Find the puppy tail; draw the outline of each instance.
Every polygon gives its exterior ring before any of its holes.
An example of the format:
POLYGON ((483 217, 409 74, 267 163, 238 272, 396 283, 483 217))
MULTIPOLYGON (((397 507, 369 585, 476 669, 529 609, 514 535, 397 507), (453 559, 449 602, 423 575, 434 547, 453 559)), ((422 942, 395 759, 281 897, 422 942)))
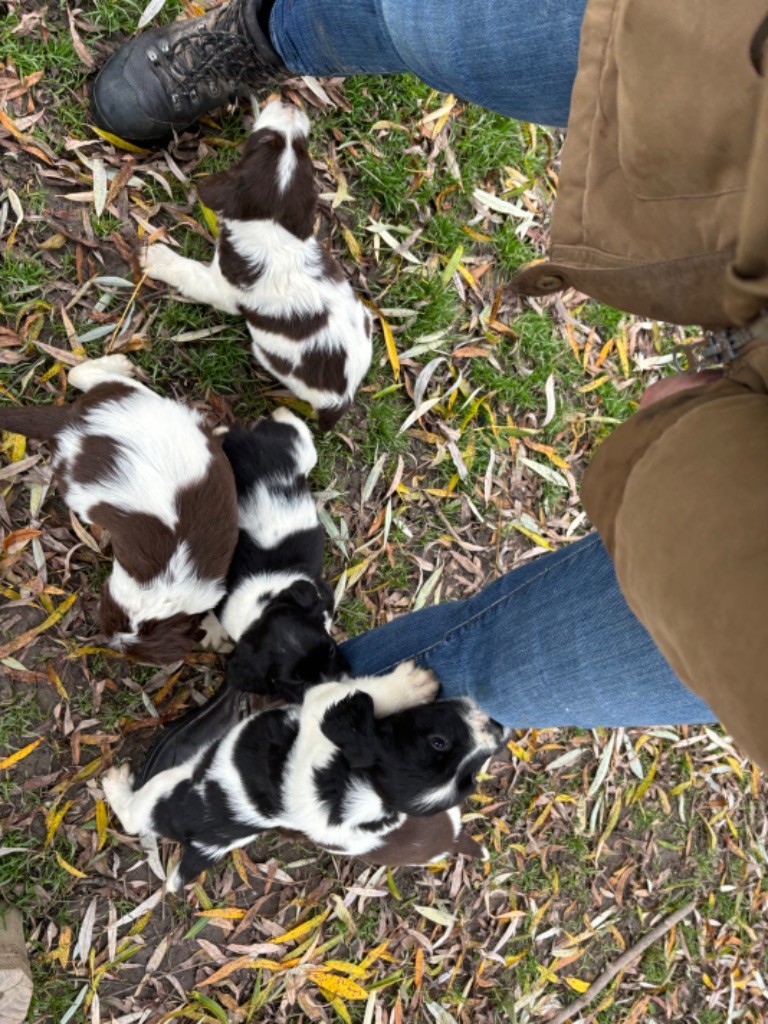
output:
POLYGON ((343 404, 334 407, 318 409, 317 414, 318 429, 322 432, 327 432, 334 428, 338 422, 351 406, 352 402, 344 402, 343 404))
POLYGON ((0 408, 0 429, 40 440, 49 440, 70 423, 73 413, 73 406, 43 406, 18 408, 4 407, 0 408))

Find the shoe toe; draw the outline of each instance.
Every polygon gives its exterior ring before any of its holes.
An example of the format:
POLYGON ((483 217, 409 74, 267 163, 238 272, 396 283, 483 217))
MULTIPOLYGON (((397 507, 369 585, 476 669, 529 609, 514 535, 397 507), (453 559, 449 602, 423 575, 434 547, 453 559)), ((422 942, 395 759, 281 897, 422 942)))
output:
POLYGON ((162 143, 172 135, 172 126, 152 115, 148 104, 154 90, 149 67, 141 74, 141 56, 130 42, 114 54, 102 68, 92 86, 91 99, 93 119, 99 127, 125 140, 141 145, 162 143))

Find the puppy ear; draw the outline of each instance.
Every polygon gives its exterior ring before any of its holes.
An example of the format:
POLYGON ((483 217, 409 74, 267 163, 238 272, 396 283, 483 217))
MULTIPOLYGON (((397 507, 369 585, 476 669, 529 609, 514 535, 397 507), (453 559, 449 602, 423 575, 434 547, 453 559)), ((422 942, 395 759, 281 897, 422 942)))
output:
POLYGON ((201 626, 202 614, 177 613, 166 619, 152 619, 140 624, 136 641, 126 644, 126 653, 136 660, 153 664, 166 664, 179 660, 189 653, 194 644, 202 639, 203 633, 201 626))
POLYGON ((369 695, 361 691, 355 691, 328 709, 321 722, 321 731, 333 744, 339 748, 352 768, 364 769, 373 767, 379 759, 380 746, 374 714, 374 703, 369 695))
POLYGON ((270 663, 264 649, 246 640, 241 640, 228 660, 226 668, 226 678, 227 684, 239 691, 268 695, 273 695, 273 687, 270 682, 269 675, 270 663))
POLYGON ((323 612, 332 616, 334 609, 334 594, 330 587, 322 581, 317 583, 317 591, 321 604, 323 612))
POLYGON ((318 598, 318 588, 311 582, 304 580, 298 580, 289 587, 284 593, 285 598, 291 601, 298 607, 305 611, 311 611, 317 608, 319 603, 318 598))
POLYGON ((198 185, 198 197, 203 204, 218 213, 226 216, 230 205, 234 183, 232 171, 222 171, 211 174, 198 185))

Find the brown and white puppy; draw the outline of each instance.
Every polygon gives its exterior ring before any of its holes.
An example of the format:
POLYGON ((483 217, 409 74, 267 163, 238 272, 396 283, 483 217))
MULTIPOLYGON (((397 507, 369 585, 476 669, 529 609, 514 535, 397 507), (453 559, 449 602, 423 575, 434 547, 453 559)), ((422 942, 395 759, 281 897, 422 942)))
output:
POLYGON ((81 363, 69 371, 69 383, 86 393, 69 406, 0 409, 0 428, 51 442, 53 467, 64 501, 83 520, 110 530, 115 563, 101 595, 101 628, 110 645, 142 661, 165 664, 183 657, 201 636, 200 620, 224 596, 226 574, 237 539, 237 503, 233 474, 217 440, 205 429, 201 414, 176 401, 159 396, 133 378, 133 364, 120 354, 81 363))
POLYGON ((330 430, 350 405, 371 361, 371 316, 354 293, 339 264, 312 235, 316 209, 316 194, 307 142, 310 126, 306 115, 297 108, 274 100, 260 113, 237 165, 206 178, 198 188, 200 199, 219 215, 220 229, 215 256, 210 266, 187 259, 161 243, 149 246, 142 259, 148 276, 169 283, 185 296, 228 313, 245 315, 252 338, 254 355, 262 366, 317 411, 320 430, 330 430))

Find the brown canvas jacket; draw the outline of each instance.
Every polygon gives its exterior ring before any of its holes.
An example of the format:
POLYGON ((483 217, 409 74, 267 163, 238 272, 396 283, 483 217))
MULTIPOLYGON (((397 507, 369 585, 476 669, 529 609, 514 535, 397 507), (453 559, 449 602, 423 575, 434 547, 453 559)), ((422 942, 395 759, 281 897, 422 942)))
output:
POLYGON ((711 327, 748 324, 768 302, 768 57, 765 27, 767 0, 610 0, 589 0, 582 30, 580 56, 552 226, 551 261, 532 266, 513 279, 515 290, 538 296, 572 286, 609 305, 655 319, 711 327))
POLYGON ((585 508, 609 550, 623 594, 682 682, 707 702, 730 733, 759 765, 768 771, 768 530, 768 343, 754 341, 718 383, 675 394, 633 415, 601 445, 586 473, 582 491, 585 508))

